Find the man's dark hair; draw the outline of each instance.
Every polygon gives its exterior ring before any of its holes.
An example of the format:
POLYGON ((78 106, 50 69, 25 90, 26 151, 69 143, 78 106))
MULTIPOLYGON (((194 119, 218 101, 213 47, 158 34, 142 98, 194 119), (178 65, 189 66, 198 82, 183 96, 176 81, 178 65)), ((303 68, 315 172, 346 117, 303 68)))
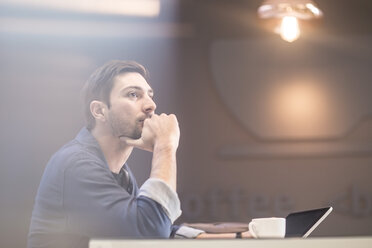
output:
POLYGON ((83 91, 83 101, 84 113, 86 122, 86 126, 88 130, 92 130, 95 126, 95 120, 90 110, 90 103, 95 100, 104 102, 110 109, 110 94, 114 84, 115 77, 121 74, 131 72, 136 72, 140 74, 148 81, 148 73, 146 69, 141 65, 133 61, 125 61, 113 60, 106 63, 101 67, 95 70, 86 82, 83 91))

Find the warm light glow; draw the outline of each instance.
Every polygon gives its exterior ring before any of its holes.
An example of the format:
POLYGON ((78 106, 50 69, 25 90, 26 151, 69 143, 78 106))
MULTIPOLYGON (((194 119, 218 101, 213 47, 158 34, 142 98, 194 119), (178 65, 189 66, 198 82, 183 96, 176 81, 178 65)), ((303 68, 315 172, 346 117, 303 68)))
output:
POLYGON ((269 5, 261 5, 258 10, 260 14, 261 13, 265 13, 272 10, 273 8, 273 6, 269 5))
POLYGON ((289 42, 292 42, 299 38, 300 34, 300 31, 298 21, 296 17, 292 16, 285 16, 282 20, 280 28, 280 34, 282 38, 283 39, 289 42))
POLYGON ((269 25, 267 27, 274 29, 275 32, 280 34, 283 39, 289 42, 292 42, 300 37, 300 32, 298 20, 304 21, 308 21, 321 18, 323 15, 322 11, 317 7, 313 0, 263 0, 263 2, 258 9, 258 16, 263 19, 280 20, 281 18, 281 25, 272 25, 268 22, 269 25))
POLYGON ((306 6, 315 16, 319 16, 321 15, 321 11, 315 6, 311 3, 307 3, 309 4, 306 4, 306 6))
POLYGON ((321 132, 329 127, 325 126, 329 121, 329 112, 328 103, 329 97, 323 87, 315 82, 308 82, 301 80, 293 80, 293 82, 284 82, 273 90, 271 97, 271 113, 276 126, 284 132, 291 136, 301 135, 304 136, 310 135, 321 132))
POLYGON ((260 18, 281 18, 285 16, 291 15, 303 20, 309 20, 322 17, 322 12, 316 5, 312 0, 264 0, 260 7, 258 9, 258 14, 260 18))

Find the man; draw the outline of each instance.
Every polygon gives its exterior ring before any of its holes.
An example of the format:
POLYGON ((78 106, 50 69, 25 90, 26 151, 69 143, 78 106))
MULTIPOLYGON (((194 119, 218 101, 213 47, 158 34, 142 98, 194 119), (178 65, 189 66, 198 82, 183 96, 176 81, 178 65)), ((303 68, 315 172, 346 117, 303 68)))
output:
POLYGON ((144 67, 134 62, 118 61, 111 61, 95 71, 84 86, 84 104, 86 125, 75 138, 60 149, 49 161, 44 172, 35 200, 28 240, 28 247, 88 247, 89 238, 165 238, 170 236, 172 223, 181 215, 180 204, 176 191, 176 151, 178 146, 180 133, 176 116, 163 114, 159 115, 155 114, 156 105, 153 100, 153 91, 147 82, 147 73, 144 67), (126 162, 134 147, 153 152, 151 172, 149 179, 139 188, 126 162))

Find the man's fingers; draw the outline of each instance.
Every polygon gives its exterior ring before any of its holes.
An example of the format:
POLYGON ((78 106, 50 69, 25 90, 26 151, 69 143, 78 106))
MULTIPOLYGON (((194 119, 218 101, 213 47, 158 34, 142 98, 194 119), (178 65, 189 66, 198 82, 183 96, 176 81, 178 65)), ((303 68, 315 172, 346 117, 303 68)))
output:
POLYGON ((143 141, 140 139, 133 139, 126 137, 121 137, 119 138, 127 144, 127 145, 140 148, 143 146, 143 141))
POLYGON ((153 147, 146 145, 142 139, 133 139, 126 137, 120 137, 121 140, 125 142, 128 146, 130 146, 143 150, 151 152, 153 151, 153 147))

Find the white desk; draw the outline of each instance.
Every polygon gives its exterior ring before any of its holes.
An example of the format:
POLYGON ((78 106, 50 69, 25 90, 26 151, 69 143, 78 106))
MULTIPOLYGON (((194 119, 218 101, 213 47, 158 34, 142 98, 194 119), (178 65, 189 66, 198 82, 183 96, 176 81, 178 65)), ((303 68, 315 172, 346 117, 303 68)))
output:
POLYGON ((252 248, 328 248, 372 248, 372 236, 366 237, 346 237, 324 238, 314 238, 300 239, 296 238, 282 239, 271 239, 261 240, 247 239, 243 240, 235 239, 229 240, 225 239, 221 240, 216 239, 212 240, 191 239, 173 240, 96 240, 91 240, 89 248, 252 248))

